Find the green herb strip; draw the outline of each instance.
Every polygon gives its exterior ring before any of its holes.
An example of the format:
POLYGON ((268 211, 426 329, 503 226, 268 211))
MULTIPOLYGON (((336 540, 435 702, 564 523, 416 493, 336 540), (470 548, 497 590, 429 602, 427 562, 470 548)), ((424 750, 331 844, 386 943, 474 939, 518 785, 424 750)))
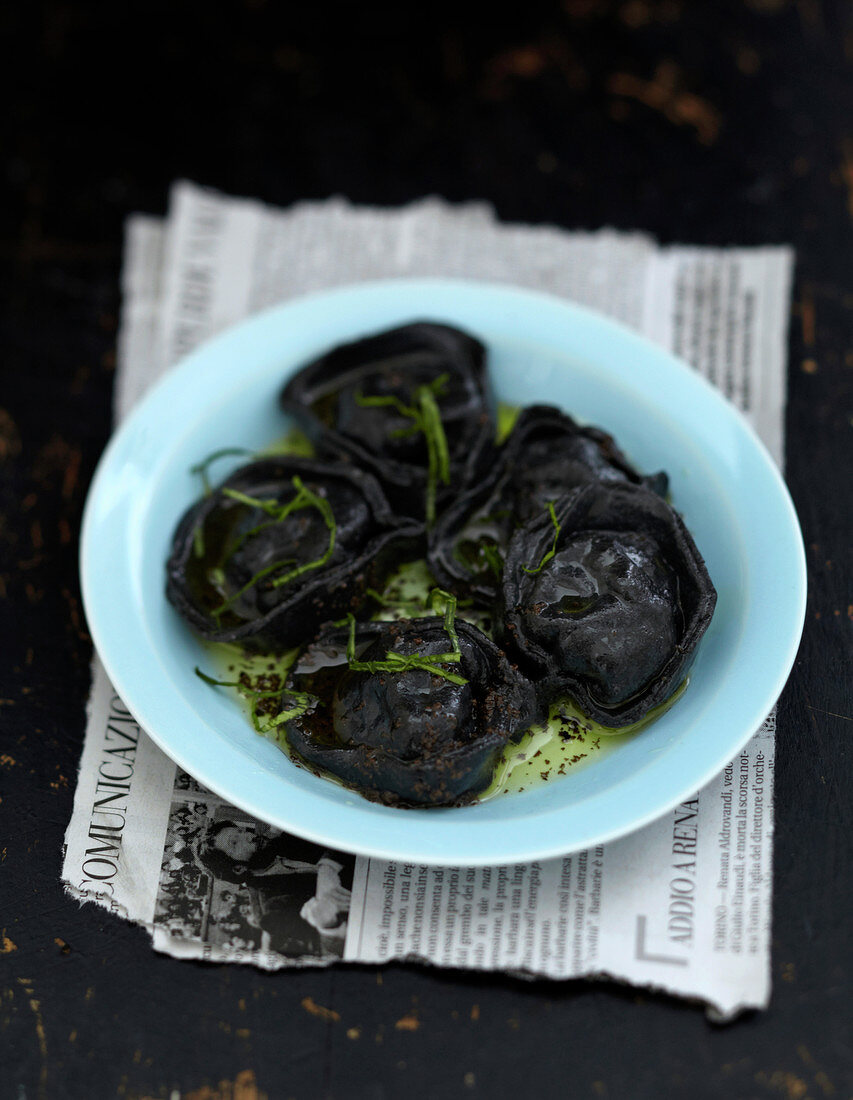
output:
POLYGON ((285 722, 301 716, 320 701, 317 697, 305 692, 299 692, 280 688, 268 690, 254 689, 240 681, 231 681, 219 680, 209 676, 196 666, 195 674, 208 685, 235 688, 245 698, 250 701, 250 711, 252 723, 256 732, 263 734, 272 732, 285 722), (275 715, 263 721, 258 713, 258 706, 263 700, 277 697, 295 700, 295 706, 281 710, 275 715))
POLYGON ((210 496, 213 492, 208 476, 208 469, 215 462, 224 457, 235 456, 246 456, 254 453, 244 448, 222 448, 212 453, 199 463, 190 468, 190 473, 199 475, 202 480, 205 496, 210 496))
POLYGON ((367 396, 357 392, 354 399, 360 407, 393 407, 403 416, 413 421, 412 427, 396 430, 393 434, 399 438, 422 432, 427 446, 428 460, 428 475, 425 502, 426 521, 429 526, 434 525, 436 514, 436 498, 438 483, 448 485, 450 481, 450 468, 448 444, 436 398, 442 396, 450 375, 446 373, 439 376, 430 383, 419 385, 414 391, 411 405, 407 405, 394 395, 382 395, 367 396))
POLYGON ((428 480, 426 496, 426 519, 429 526, 434 524, 436 516, 436 497, 438 481, 448 486, 450 478, 448 445, 437 402, 433 393, 428 386, 420 386, 416 392, 415 397, 420 409, 421 423, 428 449, 428 480))
MULTIPOLYGON (((291 481, 297 495, 284 505, 273 499, 261 500, 230 488, 222 489, 223 495, 240 503, 259 509, 271 517, 270 523, 261 524, 245 533, 225 558, 226 562, 244 541, 264 529, 282 522, 296 511, 311 507, 316 508, 323 518, 329 531, 329 543, 324 553, 318 559, 302 564, 278 577, 272 582, 271 587, 278 588, 305 573, 322 567, 330 560, 334 552, 336 537, 336 525, 330 503, 305 486, 300 477, 295 474, 291 481)), ((210 613, 217 619, 245 592, 271 573, 290 564, 295 559, 283 559, 273 563, 256 573, 248 582, 210 613)))
POLYGON ((557 519, 553 502, 549 501, 546 506, 550 516, 555 532, 550 550, 546 552, 539 564, 535 568, 526 566, 522 566, 523 571, 529 574, 538 574, 549 561, 555 556, 557 543, 561 530, 561 525, 557 519))
MULTIPOLYGON (((419 611, 423 609, 424 604, 422 600, 417 598, 405 599, 407 598, 390 599, 384 594, 373 588, 367 588, 364 593, 373 599, 384 608, 391 608, 402 611, 404 609, 412 611, 419 611)), ((344 619, 341 624, 345 624, 348 620, 344 619)))
POLYGON ((349 623, 349 635, 347 647, 347 660, 350 668, 354 671, 402 673, 414 669, 421 669, 461 686, 468 683, 467 679, 442 667, 442 664, 461 662, 461 652, 455 625, 456 599, 452 594, 440 589, 433 589, 428 598, 429 604, 435 610, 442 601, 444 605, 444 628, 451 639, 451 652, 427 656, 416 654, 404 656, 388 650, 385 660, 359 661, 356 656, 356 621, 353 613, 348 613, 345 621, 349 623))
MULTIPOLYGON (((250 455, 254 453, 244 448, 223 448, 212 453, 199 463, 190 468, 190 474, 198 475, 202 478, 203 495, 208 498, 213 492, 208 476, 209 467, 215 462, 224 457, 250 455)), ((202 523, 198 523, 193 532, 193 551, 196 558, 203 558, 205 551, 205 544, 202 523)))

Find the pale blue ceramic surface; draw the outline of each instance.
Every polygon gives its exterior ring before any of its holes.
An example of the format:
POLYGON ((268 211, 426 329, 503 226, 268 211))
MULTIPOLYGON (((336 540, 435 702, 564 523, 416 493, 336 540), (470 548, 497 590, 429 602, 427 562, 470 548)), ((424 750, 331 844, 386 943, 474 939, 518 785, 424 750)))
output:
MULTIPOLYGON (((711 779, 759 727, 786 682, 799 642, 805 607, 805 568, 801 535, 789 495, 772 461, 741 415, 691 369, 634 333, 590 311, 538 294, 494 285, 438 280, 403 280, 357 285, 299 300, 253 318, 204 345, 168 374, 139 405, 110 443, 99 465, 86 507, 81 553, 83 593, 92 636, 113 683, 142 726, 171 757, 210 789, 275 826, 341 849, 421 863, 490 864, 554 856, 613 839, 661 815, 711 779), (164 597, 164 568, 175 523, 200 490, 190 466, 225 445, 256 449, 281 437, 286 427, 275 398, 290 372, 335 344, 416 319, 435 319, 465 327, 487 344, 497 396, 513 404, 550 403, 611 432, 640 469, 669 471, 673 503, 686 519, 719 593, 716 615, 698 650, 688 689, 673 709, 641 734, 580 772, 527 792, 460 809, 406 811, 382 807, 294 766, 279 749, 253 732, 234 698, 203 683, 192 672, 203 651, 164 597)), ((214 474, 225 477, 229 462, 221 462, 214 474)))

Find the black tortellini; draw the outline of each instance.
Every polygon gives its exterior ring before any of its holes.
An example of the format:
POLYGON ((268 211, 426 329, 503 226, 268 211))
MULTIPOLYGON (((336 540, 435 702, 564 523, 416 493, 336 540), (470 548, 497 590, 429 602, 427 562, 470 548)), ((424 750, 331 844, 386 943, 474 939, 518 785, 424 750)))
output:
MULTIPOLYGON (((300 649, 290 675, 263 673, 256 682, 204 680, 246 691, 257 732, 280 735, 295 759, 337 778, 370 799, 394 806, 462 806, 490 787, 498 757, 560 699, 571 695, 587 716, 613 729, 633 725, 672 696, 683 680, 714 611, 716 593, 690 534, 666 500, 667 474, 641 475, 609 436, 547 405, 524 408, 505 442, 498 446, 484 346, 472 336, 444 324, 419 321, 335 348, 295 373, 280 394, 280 404, 308 435, 318 457, 268 456, 245 465, 185 513, 176 530, 167 567, 167 598, 201 637, 264 654, 300 649), (395 569, 425 554, 446 616, 364 622, 387 599, 381 590, 395 569), (493 630, 495 641, 464 619, 466 614, 493 630)), ((399 598, 394 613, 412 614, 409 601, 399 598)))
POLYGON ((283 409, 295 418, 323 454, 348 459, 376 476, 399 512, 432 520, 437 502, 438 510, 481 473, 493 440, 495 428, 483 345, 470 335, 450 326, 418 321, 338 347, 298 371, 286 384, 279 398, 283 409), (434 417, 438 416, 445 443, 436 439, 434 417), (446 446, 446 456, 434 451, 446 446))
POLYGON ((461 596, 472 596, 485 606, 493 604, 499 588, 507 546, 515 528, 535 517, 541 516, 548 501, 554 501, 576 487, 592 482, 644 484, 663 496, 669 483, 665 472, 645 478, 632 467, 611 436, 596 427, 580 427, 573 419, 552 406, 530 406, 521 411, 515 426, 496 457, 489 477, 453 502, 440 518, 430 536, 429 562, 438 581, 461 596))
MULTIPOLYGON (((479 629, 457 618, 458 662, 441 663, 451 644, 443 619, 427 617, 421 619, 360 624, 355 634, 356 665, 387 664, 387 654, 438 658, 438 666, 456 679, 448 679, 422 666, 400 671, 381 667, 375 671, 349 666, 346 633, 329 627, 305 653, 288 683, 288 690, 311 695, 318 701, 286 725, 290 746, 303 760, 326 770, 371 799, 391 805, 462 805, 490 784, 498 755, 510 741, 517 740, 541 716, 535 688, 479 629)), ((290 705, 286 691, 282 706, 290 705)))
POLYGON ((334 619, 365 600, 366 589, 381 583, 400 560, 417 556, 423 545, 423 525, 393 514, 377 481, 355 467, 293 457, 275 457, 257 461, 240 469, 213 492, 188 510, 177 527, 167 568, 167 596, 188 623, 207 641, 238 642, 251 651, 280 651, 306 641, 322 623, 334 619))
POLYGON ((617 728, 637 722, 674 692, 689 668, 696 646, 714 614, 716 594, 701 556, 679 516, 657 495, 640 485, 591 483, 560 499, 550 509, 517 530, 510 543, 502 582, 501 637, 506 650, 537 682, 546 701, 569 693, 587 715, 604 725, 617 728))

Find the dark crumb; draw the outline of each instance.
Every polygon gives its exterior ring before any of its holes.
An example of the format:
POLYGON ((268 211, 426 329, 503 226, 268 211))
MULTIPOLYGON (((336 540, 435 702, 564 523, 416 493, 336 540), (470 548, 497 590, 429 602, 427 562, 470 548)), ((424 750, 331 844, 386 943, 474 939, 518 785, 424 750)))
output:
POLYGON ((540 772, 541 779, 544 781, 547 781, 549 777, 550 773, 551 772, 547 770, 540 772))
POLYGON ((533 759, 535 759, 542 755, 542 750, 540 749, 538 750, 537 750, 533 757, 533 759))
POLYGON ((267 674, 263 674, 256 677, 252 685, 255 690, 262 691, 276 691, 282 689, 284 685, 281 675, 275 674, 271 675, 267 674))

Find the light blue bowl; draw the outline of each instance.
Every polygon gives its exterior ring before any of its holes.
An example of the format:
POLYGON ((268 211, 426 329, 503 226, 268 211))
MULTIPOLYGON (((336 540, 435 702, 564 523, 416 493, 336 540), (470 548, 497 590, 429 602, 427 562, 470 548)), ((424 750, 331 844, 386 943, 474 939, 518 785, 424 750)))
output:
POLYGON ((357 285, 301 299, 264 313, 223 334, 190 355, 147 395, 111 441, 98 467, 84 514, 81 567, 85 608, 96 647, 116 688, 144 729, 180 765, 213 791, 274 826, 339 849, 411 862, 467 865, 517 862, 559 855, 617 838, 666 812, 707 783, 750 738, 778 698, 794 660, 803 624, 805 601, 805 562, 798 522, 784 483, 763 446, 739 413, 685 364, 618 324, 561 300, 495 285, 439 280, 403 280, 357 285), (675 706, 649 728, 587 768, 533 790, 458 809, 400 810, 377 805, 293 765, 279 749, 253 732, 236 700, 203 684, 192 672, 203 650, 164 598, 164 567, 176 521, 199 493, 190 466, 226 445, 256 449, 281 437, 286 425, 276 403, 281 384, 296 368, 337 343, 420 318, 463 326, 486 343, 497 395, 511 404, 550 403, 609 431, 643 471, 668 470, 673 501, 693 534, 720 595, 714 619, 698 650, 688 689, 675 706))

